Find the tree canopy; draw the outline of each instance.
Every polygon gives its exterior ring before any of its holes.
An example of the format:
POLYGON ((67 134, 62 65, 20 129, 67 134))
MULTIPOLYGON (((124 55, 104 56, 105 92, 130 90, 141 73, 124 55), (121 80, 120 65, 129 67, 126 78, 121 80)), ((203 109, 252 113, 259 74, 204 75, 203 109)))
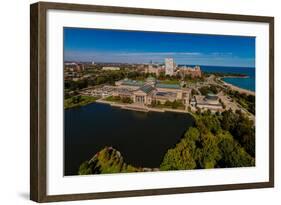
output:
POLYGON ((176 146, 168 150, 164 157, 160 167, 161 170, 174 170, 197 169, 209 168, 230 167, 246 167, 255 165, 255 144, 254 125, 248 118, 241 113, 234 113, 230 110, 222 113, 212 114, 208 112, 204 112, 195 116, 196 120, 195 127, 189 128, 184 136, 176 146))

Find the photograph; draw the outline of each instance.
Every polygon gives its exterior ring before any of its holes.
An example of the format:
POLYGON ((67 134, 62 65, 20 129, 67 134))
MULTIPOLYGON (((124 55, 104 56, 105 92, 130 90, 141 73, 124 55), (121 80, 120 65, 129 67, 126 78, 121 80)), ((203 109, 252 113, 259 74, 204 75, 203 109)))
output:
POLYGON ((193 33, 181 33, 150 31, 102 29, 92 28, 63 27, 63 51, 64 103, 64 176, 128 173, 206 169, 221 169, 243 167, 255 167, 255 106, 256 74, 255 70, 256 52, 256 36, 221 35, 193 33))

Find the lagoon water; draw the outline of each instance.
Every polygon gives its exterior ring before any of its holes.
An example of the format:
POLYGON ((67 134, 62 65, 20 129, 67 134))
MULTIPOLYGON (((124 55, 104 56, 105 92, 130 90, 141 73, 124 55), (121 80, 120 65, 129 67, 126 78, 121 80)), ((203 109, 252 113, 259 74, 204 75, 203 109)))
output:
POLYGON ((152 168, 159 167, 164 155, 168 149, 174 146, 180 139, 188 128, 194 124, 192 116, 188 114, 172 113, 162 113, 150 112, 146 113, 133 111, 124 110, 119 108, 115 108, 104 104, 94 103, 83 107, 65 110, 65 121, 64 156, 64 173, 66 176, 73 175, 77 175, 79 165, 83 162, 90 159, 94 154, 106 146, 112 146, 120 151, 126 162, 135 166, 148 167, 152 168))

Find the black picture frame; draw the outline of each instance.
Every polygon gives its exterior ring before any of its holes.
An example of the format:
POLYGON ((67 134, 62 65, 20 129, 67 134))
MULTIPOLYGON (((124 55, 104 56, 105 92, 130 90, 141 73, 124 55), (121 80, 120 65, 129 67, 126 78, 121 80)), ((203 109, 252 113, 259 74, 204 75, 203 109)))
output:
POLYGON ((187 193, 216 191, 245 189, 274 187, 274 17, 226 14, 195 12, 133 8, 117 7, 90 5, 57 3, 39 2, 30 6, 30 100, 30 192, 30 199, 37 202, 51 202, 56 201, 79 200, 107 198, 139 196, 187 193), (207 186, 185 187, 157 189, 141 190, 123 191, 96 193, 91 193, 83 194, 79 193, 66 195, 47 195, 46 189, 47 185, 47 162, 46 158, 47 152, 46 146, 47 128, 46 124, 47 108, 46 61, 46 41, 47 37, 46 30, 46 14, 49 9, 56 10, 74 11, 95 12, 144 15, 149 15, 163 17, 178 17, 187 18, 210 19, 236 21, 261 22, 269 24, 269 84, 269 136, 269 181, 265 182, 218 185, 207 186))

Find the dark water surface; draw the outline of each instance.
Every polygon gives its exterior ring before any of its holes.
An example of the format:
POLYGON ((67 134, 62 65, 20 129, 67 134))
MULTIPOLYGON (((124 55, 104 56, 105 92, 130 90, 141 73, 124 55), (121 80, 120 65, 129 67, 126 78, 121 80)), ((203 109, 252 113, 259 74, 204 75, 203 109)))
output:
POLYGON ((159 166, 166 151, 177 143, 187 128, 193 125, 194 121, 191 115, 186 114, 166 113, 160 113, 150 112, 146 113, 124 110, 103 104, 95 103, 89 105, 73 109, 65 110, 65 121, 64 158, 65 175, 77 175, 78 169, 81 163, 89 159, 97 152, 107 146, 112 146, 120 151, 126 162, 134 166, 149 167, 153 168, 159 166))

